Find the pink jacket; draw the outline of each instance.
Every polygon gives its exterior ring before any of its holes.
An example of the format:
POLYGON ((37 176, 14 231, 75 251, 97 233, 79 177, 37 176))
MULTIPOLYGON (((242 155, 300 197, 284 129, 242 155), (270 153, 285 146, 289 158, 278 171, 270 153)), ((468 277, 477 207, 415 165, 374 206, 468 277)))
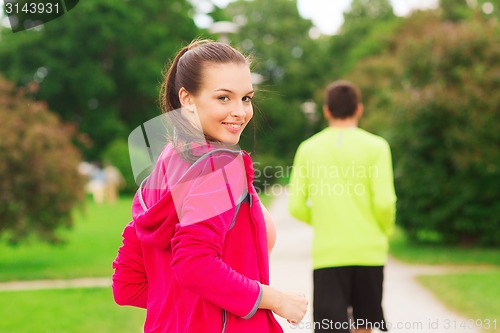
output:
POLYGON ((266 228, 259 199, 252 184, 254 174, 251 158, 246 152, 233 152, 218 150, 209 152, 192 165, 184 160, 168 145, 162 154, 151 175, 135 196, 132 209, 133 220, 124 228, 123 243, 113 264, 113 295, 118 305, 128 305, 146 308, 147 312, 144 333, 279 333, 283 331, 271 311, 258 308, 262 295, 262 284, 269 284, 269 270, 266 228))

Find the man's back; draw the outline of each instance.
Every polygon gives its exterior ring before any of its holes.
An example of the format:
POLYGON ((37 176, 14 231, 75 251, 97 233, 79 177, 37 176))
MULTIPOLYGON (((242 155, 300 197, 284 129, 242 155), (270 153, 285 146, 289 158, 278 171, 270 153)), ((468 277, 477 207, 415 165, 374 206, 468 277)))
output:
POLYGON ((393 230, 396 197, 394 192, 392 166, 389 146, 384 139, 356 127, 348 128, 329 127, 303 142, 298 148, 294 163, 294 167, 290 184, 290 212, 297 218, 311 224, 316 232, 313 244, 313 264, 315 269, 326 267, 354 265, 383 265, 386 259, 388 243, 387 237, 393 230))

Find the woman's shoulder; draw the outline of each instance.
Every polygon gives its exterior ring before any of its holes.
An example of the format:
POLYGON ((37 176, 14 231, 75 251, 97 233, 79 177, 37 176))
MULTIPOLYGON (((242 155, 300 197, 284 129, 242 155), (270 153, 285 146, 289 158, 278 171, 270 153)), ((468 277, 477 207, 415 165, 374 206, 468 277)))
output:
POLYGON ((219 171, 228 172, 236 172, 234 173, 244 172, 244 151, 225 148, 215 148, 205 152, 196 159, 189 168, 188 172, 193 174, 204 175, 219 171))

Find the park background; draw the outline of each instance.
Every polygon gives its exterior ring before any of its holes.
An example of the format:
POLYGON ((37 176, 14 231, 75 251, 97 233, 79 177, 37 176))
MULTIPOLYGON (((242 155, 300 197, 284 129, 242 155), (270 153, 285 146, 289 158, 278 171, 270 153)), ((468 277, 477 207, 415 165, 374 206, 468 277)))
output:
MULTIPOLYGON (((0 29, 0 265, 0 281, 109 277, 123 227, 130 219, 130 201, 136 188, 129 160, 127 138, 133 129, 159 114, 157 95, 165 66, 179 48, 195 38, 227 39, 235 46, 253 57, 256 82, 255 119, 242 138, 241 146, 252 153, 257 170, 256 187, 268 203, 275 185, 286 185, 294 154, 299 143, 325 126, 321 113, 324 86, 336 79, 348 79, 360 85, 366 112, 360 126, 387 139, 392 147, 396 189, 398 197, 397 220, 398 229, 391 241, 391 255, 406 262, 461 266, 460 273, 421 277, 421 281, 451 308, 469 318, 497 319, 497 333, 500 319, 500 157, 500 30, 499 26, 500 0, 441 0, 435 9, 415 11, 403 17, 396 16, 389 0, 353 0, 343 14, 343 23, 334 35, 323 34, 298 12, 296 0, 238 0, 220 8, 209 1, 161 1, 87 0, 78 4, 63 16, 38 27, 14 33, 7 26, 0 29), (117 166, 126 180, 118 201, 98 204, 84 191, 87 180, 77 172, 81 161, 117 166), (202 16, 210 22, 232 22, 232 33, 216 32, 217 24, 199 28, 195 19, 202 16)), ((139 332, 145 313, 140 309, 120 308, 113 303, 109 287, 0 292, 0 333, 36 332, 139 332)))

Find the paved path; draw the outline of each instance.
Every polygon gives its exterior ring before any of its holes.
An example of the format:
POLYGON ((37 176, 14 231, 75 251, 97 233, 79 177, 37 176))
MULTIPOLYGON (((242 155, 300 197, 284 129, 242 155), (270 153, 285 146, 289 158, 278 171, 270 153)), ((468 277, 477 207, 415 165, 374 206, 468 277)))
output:
POLYGON ((53 289, 83 288, 106 287, 111 287, 111 278, 78 278, 76 279, 67 279, 47 280, 25 281, 20 281, 4 282, 0 283, 0 291, 17 291, 30 290, 53 289))
MULTIPOLYGON (((480 331, 471 329, 467 330, 460 329, 460 323, 467 323, 466 319, 458 316, 448 310, 434 298, 432 294, 418 284, 415 279, 415 275, 428 274, 437 274, 445 272, 442 267, 407 265, 392 259, 386 265, 385 273, 384 296, 383 302, 386 320, 392 327, 391 332, 397 333, 401 332, 452 333, 475 333, 480 331)), ((310 301, 309 311, 300 326, 294 328, 284 321, 278 318, 286 333, 312 333, 312 279, 310 249, 313 233, 310 227, 294 219, 288 214, 287 205, 287 197, 283 191, 273 202, 269 208, 276 224, 278 237, 275 247, 271 256, 271 284, 280 289, 305 293, 310 301)))

